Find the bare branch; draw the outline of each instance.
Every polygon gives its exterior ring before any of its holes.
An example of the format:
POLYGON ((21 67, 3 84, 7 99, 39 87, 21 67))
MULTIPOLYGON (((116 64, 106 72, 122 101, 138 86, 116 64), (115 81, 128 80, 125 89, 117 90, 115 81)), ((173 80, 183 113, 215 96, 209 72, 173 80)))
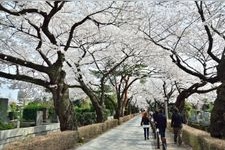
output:
POLYGON ((39 79, 34 78, 29 76, 16 74, 14 75, 15 74, 11 74, 0 71, 0 76, 5 78, 7 79, 18 80, 27 82, 32 83, 38 85, 39 85, 48 89, 51 87, 49 87, 50 83, 49 82, 39 79))
POLYGON ((6 55, 2 53, 0 53, 0 59, 8 62, 17 64, 23 66, 34 69, 35 70, 46 73, 48 72, 48 68, 44 66, 36 64, 32 62, 26 61, 19 58, 14 57, 7 55, 6 55))
MULTIPOLYGON (((218 63, 220 62, 220 59, 215 56, 212 52, 213 42, 213 38, 209 28, 208 25, 205 24, 204 27, 206 31, 208 38, 209 43, 208 45, 208 49, 207 51, 208 53, 212 58, 214 60, 218 63)), ((202 5, 202 1, 198 3, 196 0, 195 3, 198 9, 198 12, 200 15, 202 21, 204 24, 206 20, 205 18, 203 9, 202 5)))

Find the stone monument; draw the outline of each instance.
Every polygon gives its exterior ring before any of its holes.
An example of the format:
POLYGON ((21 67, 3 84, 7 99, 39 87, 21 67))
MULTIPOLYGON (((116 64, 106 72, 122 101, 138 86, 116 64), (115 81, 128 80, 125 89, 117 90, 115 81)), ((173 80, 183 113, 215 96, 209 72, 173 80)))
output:
POLYGON ((4 122, 7 122, 8 120, 8 112, 7 114, 8 108, 8 99, 6 98, 0 98, 0 120, 4 122))

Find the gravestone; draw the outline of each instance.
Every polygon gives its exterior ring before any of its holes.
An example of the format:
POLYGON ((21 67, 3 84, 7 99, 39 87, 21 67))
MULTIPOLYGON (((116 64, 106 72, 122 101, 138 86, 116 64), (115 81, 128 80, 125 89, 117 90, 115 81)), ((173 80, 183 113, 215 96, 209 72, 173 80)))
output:
POLYGON ((202 124, 206 126, 210 125, 210 119, 211 113, 207 112, 203 112, 202 115, 203 116, 203 120, 202 124))
POLYGON ((201 111, 197 111, 196 118, 197 123, 200 123, 202 120, 202 112, 201 111))
POLYGON ((7 122, 8 120, 8 112, 7 114, 8 106, 8 99, 6 98, 0 98, 0 120, 4 122, 7 122))
POLYGON ((48 122, 49 118, 49 110, 46 108, 44 108, 43 111, 43 122, 48 122))
POLYGON ((206 121, 210 120, 211 114, 210 112, 203 112, 203 116, 204 120, 208 120, 206 121))
POLYGON ((36 126, 41 125, 42 125, 43 121, 43 111, 37 111, 36 120, 36 126))
POLYGON ((59 119, 55 112, 51 115, 51 122, 54 123, 58 123, 59 121, 59 119))

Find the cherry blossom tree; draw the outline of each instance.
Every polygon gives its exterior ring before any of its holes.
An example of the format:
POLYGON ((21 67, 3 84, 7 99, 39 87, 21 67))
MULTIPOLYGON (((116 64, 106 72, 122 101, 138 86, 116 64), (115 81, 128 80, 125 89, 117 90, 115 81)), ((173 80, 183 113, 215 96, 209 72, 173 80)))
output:
MULTIPOLYGON (((134 57, 138 54, 140 50, 133 48, 129 48, 132 47, 138 43, 133 29, 132 28, 128 29, 129 25, 123 24, 122 23, 122 27, 118 28, 110 27, 106 31, 102 32, 105 29, 101 29, 101 32, 88 39, 81 39, 77 40, 80 45, 80 49, 83 53, 79 56, 78 60, 71 59, 68 63, 70 63, 70 65, 75 71, 76 80, 78 83, 77 87, 81 88, 89 97, 91 99, 92 103, 95 108, 97 116, 97 121, 101 122, 105 119, 103 118, 105 95, 107 94, 105 88, 106 86, 110 86, 109 83, 109 78, 121 67, 124 63, 128 64, 130 63, 126 61, 134 60, 134 57), (91 76, 94 72, 95 77, 91 76), (88 67, 89 73, 87 70, 88 67)), ((130 7, 126 7, 121 11, 129 12, 128 9, 135 10, 130 7)), ((128 105, 127 98, 125 98, 126 102, 124 102, 123 106, 128 105)), ((125 21, 133 17, 128 16, 128 17, 120 22, 125 21)), ((119 95, 120 104, 122 98, 119 95)), ((117 108, 121 110, 122 105, 117 108)), ((116 117, 119 118, 121 113, 116 117)), ((126 89, 126 92, 128 89, 129 85, 126 89)), ((127 65, 132 66, 133 65, 127 65)), ((126 72, 126 70, 123 71, 126 72)), ((73 77, 73 75, 70 76, 73 77)))
POLYGON ((66 54, 77 50, 76 38, 82 30, 80 28, 83 26, 96 26, 97 31, 101 26, 114 25, 122 9, 118 8, 124 4, 118 5, 114 2, 107 2, 103 3, 93 2, 78 2, 56 1, 37 2, 13 1, 0 2, 1 34, 1 47, 0 58, 1 64, 0 77, 14 80, 18 80, 31 83, 42 87, 49 90, 52 94, 56 113, 59 118, 61 131, 77 129, 76 120, 72 104, 69 99, 69 87, 72 87, 66 79, 67 75, 67 70, 64 69, 68 58, 66 54))
POLYGON ((117 107, 116 111, 115 118, 118 118, 125 115, 124 114, 125 108, 127 108, 130 98, 129 99, 128 94, 130 87, 135 83, 133 82, 145 80, 147 78, 152 76, 157 73, 157 70, 154 68, 149 69, 146 65, 141 62, 137 62, 133 61, 134 64, 128 63, 130 64, 123 64, 111 74, 110 79, 110 81, 116 92, 117 98, 117 107))
MULTIPOLYGON (((217 97, 214 103, 214 107, 212 111, 210 129, 211 136, 220 138, 225 137, 225 123, 224 116, 222 119, 220 115, 225 113, 225 108, 223 107, 225 103, 224 96, 224 51, 224 45, 223 24, 224 18, 222 14, 223 13, 224 5, 219 2, 170 2, 166 5, 170 7, 160 6, 162 14, 166 15, 155 22, 152 22, 156 16, 150 16, 148 22, 148 30, 142 30, 148 39, 156 45, 165 50, 171 52, 171 59, 179 68, 189 74, 199 78, 202 82, 193 85, 193 87, 203 85, 207 82, 212 84, 217 83, 222 83, 217 90, 217 97)), ((192 86, 189 88, 193 89, 192 86)))
MULTIPOLYGON (((109 80, 109 76, 123 63, 129 58, 133 56, 133 52, 131 51, 125 52, 125 50, 121 50, 122 57, 117 57, 115 61, 112 60, 114 59, 110 56, 111 55, 107 56, 109 53, 108 49, 112 49, 111 48, 107 46, 107 51, 105 51, 106 55, 102 54, 104 53, 103 49, 99 49, 99 47, 95 50, 90 51, 90 49, 85 49, 83 46, 84 54, 78 62, 74 62, 74 63, 75 64, 70 66, 77 71, 75 71, 76 75, 76 80, 78 83, 77 87, 81 88, 91 100, 92 104, 95 109, 97 116, 97 122, 102 122, 105 120, 104 115, 105 105, 104 107, 106 91, 107 81, 109 80), (90 72, 84 74, 86 66, 88 66, 90 72), (88 59, 88 62, 87 60, 83 62, 82 63, 82 59, 88 59), (95 78, 91 77, 91 73, 94 74, 95 78), (98 56, 98 53, 102 53, 99 55, 104 55, 104 57, 100 56, 98 56), (86 54, 90 56, 90 57, 86 56, 86 54)), ((126 49, 125 47, 121 47, 122 49, 126 49)), ((116 54, 115 51, 114 54, 116 54)))

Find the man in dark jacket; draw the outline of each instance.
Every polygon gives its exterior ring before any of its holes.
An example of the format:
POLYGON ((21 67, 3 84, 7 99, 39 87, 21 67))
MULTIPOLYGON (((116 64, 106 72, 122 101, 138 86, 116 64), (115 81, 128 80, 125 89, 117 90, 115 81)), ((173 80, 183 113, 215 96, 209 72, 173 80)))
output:
POLYGON ((158 110, 154 110, 156 111, 153 113, 153 119, 156 124, 157 120, 158 110))
POLYGON ((178 135, 179 137, 179 141, 180 139, 179 144, 180 144, 182 143, 180 135, 181 133, 183 118, 181 114, 180 114, 178 109, 175 107, 172 115, 171 123, 171 127, 173 127, 174 135, 174 141, 176 144, 177 140, 178 135))
POLYGON ((163 115, 163 110, 161 109, 160 108, 159 113, 157 116, 156 121, 157 122, 156 126, 159 130, 159 132, 161 136, 161 138, 165 138, 165 132, 167 125, 167 120, 164 114, 163 115))

